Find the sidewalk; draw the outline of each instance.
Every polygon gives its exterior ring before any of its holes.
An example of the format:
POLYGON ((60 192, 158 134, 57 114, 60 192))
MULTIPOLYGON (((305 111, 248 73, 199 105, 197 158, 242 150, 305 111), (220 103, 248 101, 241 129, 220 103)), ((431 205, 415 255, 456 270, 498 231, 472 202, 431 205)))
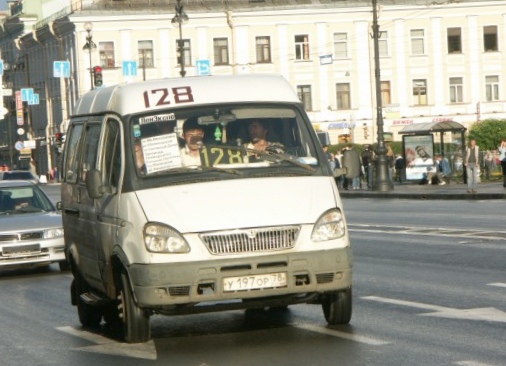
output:
POLYGON ((349 190, 339 189, 341 197, 346 198, 352 197, 363 198, 392 198, 413 199, 456 200, 475 200, 498 199, 506 199, 506 188, 504 188, 501 181, 496 181, 490 182, 486 181, 478 184, 476 195, 467 193, 467 185, 462 183, 454 183, 443 185, 419 185, 417 182, 395 183, 393 190, 386 192, 380 192, 365 188, 358 190, 349 190))

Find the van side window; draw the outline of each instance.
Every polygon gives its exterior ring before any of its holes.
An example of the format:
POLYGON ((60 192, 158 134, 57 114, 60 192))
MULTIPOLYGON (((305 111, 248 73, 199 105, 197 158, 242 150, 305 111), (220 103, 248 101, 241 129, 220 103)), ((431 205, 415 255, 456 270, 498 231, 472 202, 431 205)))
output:
POLYGON ((121 168, 121 143, 120 126, 116 120, 111 119, 107 121, 104 142, 104 152, 102 164, 102 172, 104 188, 111 193, 113 193, 117 191, 121 168))
POLYGON ((83 182, 85 182, 87 170, 95 169, 96 165, 97 157, 97 151, 99 142, 100 132, 100 125, 90 125, 90 124, 86 126, 86 133, 84 137, 84 142, 83 144, 84 148, 81 166, 80 167, 80 173, 78 179, 83 182))
POLYGON ((62 179, 67 182, 71 183, 75 183, 77 180, 78 158, 79 142, 81 138, 83 130, 83 124, 76 124, 71 130, 67 139, 65 148, 66 152, 64 159, 62 173, 62 179))

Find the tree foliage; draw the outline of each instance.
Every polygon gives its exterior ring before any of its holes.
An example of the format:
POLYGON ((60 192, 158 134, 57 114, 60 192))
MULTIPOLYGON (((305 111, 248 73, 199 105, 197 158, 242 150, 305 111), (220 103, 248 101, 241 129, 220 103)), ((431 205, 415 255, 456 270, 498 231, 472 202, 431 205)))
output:
POLYGON ((487 150, 495 150, 499 146, 502 139, 506 139, 506 120, 502 119, 487 119, 477 123, 473 124, 470 129, 468 134, 469 139, 475 139, 477 144, 482 151, 487 150))

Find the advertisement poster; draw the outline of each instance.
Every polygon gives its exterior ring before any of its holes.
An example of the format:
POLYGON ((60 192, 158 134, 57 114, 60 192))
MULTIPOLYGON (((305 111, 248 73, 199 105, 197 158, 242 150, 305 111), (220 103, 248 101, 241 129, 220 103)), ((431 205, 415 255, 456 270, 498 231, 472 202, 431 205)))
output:
POLYGON ((426 135, 403 136, 403 143, 406 166, 406 180, 421 180, 432 167, 434 163, 433 157, 434 151, 434 143, 432 134, 426 135))

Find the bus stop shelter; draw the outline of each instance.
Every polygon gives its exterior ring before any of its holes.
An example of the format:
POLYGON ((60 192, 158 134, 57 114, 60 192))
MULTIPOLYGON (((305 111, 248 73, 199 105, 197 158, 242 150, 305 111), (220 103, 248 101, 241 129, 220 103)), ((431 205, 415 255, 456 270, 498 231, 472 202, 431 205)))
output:
POLYGON ((465 134, 466 128, 458 122, 452 121, 443 121, 439 122, 419 123, 406 126, 399 133, 403 138, 403 153, 406 164, 406 170, 405 174, 407 180, 423 180, 427 173, 432 167, 434 163, 433 159, 435 155, 440 154, 448 160, 452 170, 452 176, 458 175, 463 169, 463 157, 465 142, 465 134), (445 144, 445 134, 451 133, 451 138, 446 140, 446 147, 445 144))
POLYGON ((439 140, 440 152, 443 156, 445 155, 444 146, 444 137, 445 133, 449 132, 453 134, 460 134, 461 148, 463 149, 464 144, 465 140, 465 134, 466 128, 461 124, 457 122, 453 121, 445 121, 441 122, 437 122, 419 123, 409 125, 403 128, 398 134, 405 135, 420 135, 433 134, 435 139, 438 133, 439 135, 439 140))

